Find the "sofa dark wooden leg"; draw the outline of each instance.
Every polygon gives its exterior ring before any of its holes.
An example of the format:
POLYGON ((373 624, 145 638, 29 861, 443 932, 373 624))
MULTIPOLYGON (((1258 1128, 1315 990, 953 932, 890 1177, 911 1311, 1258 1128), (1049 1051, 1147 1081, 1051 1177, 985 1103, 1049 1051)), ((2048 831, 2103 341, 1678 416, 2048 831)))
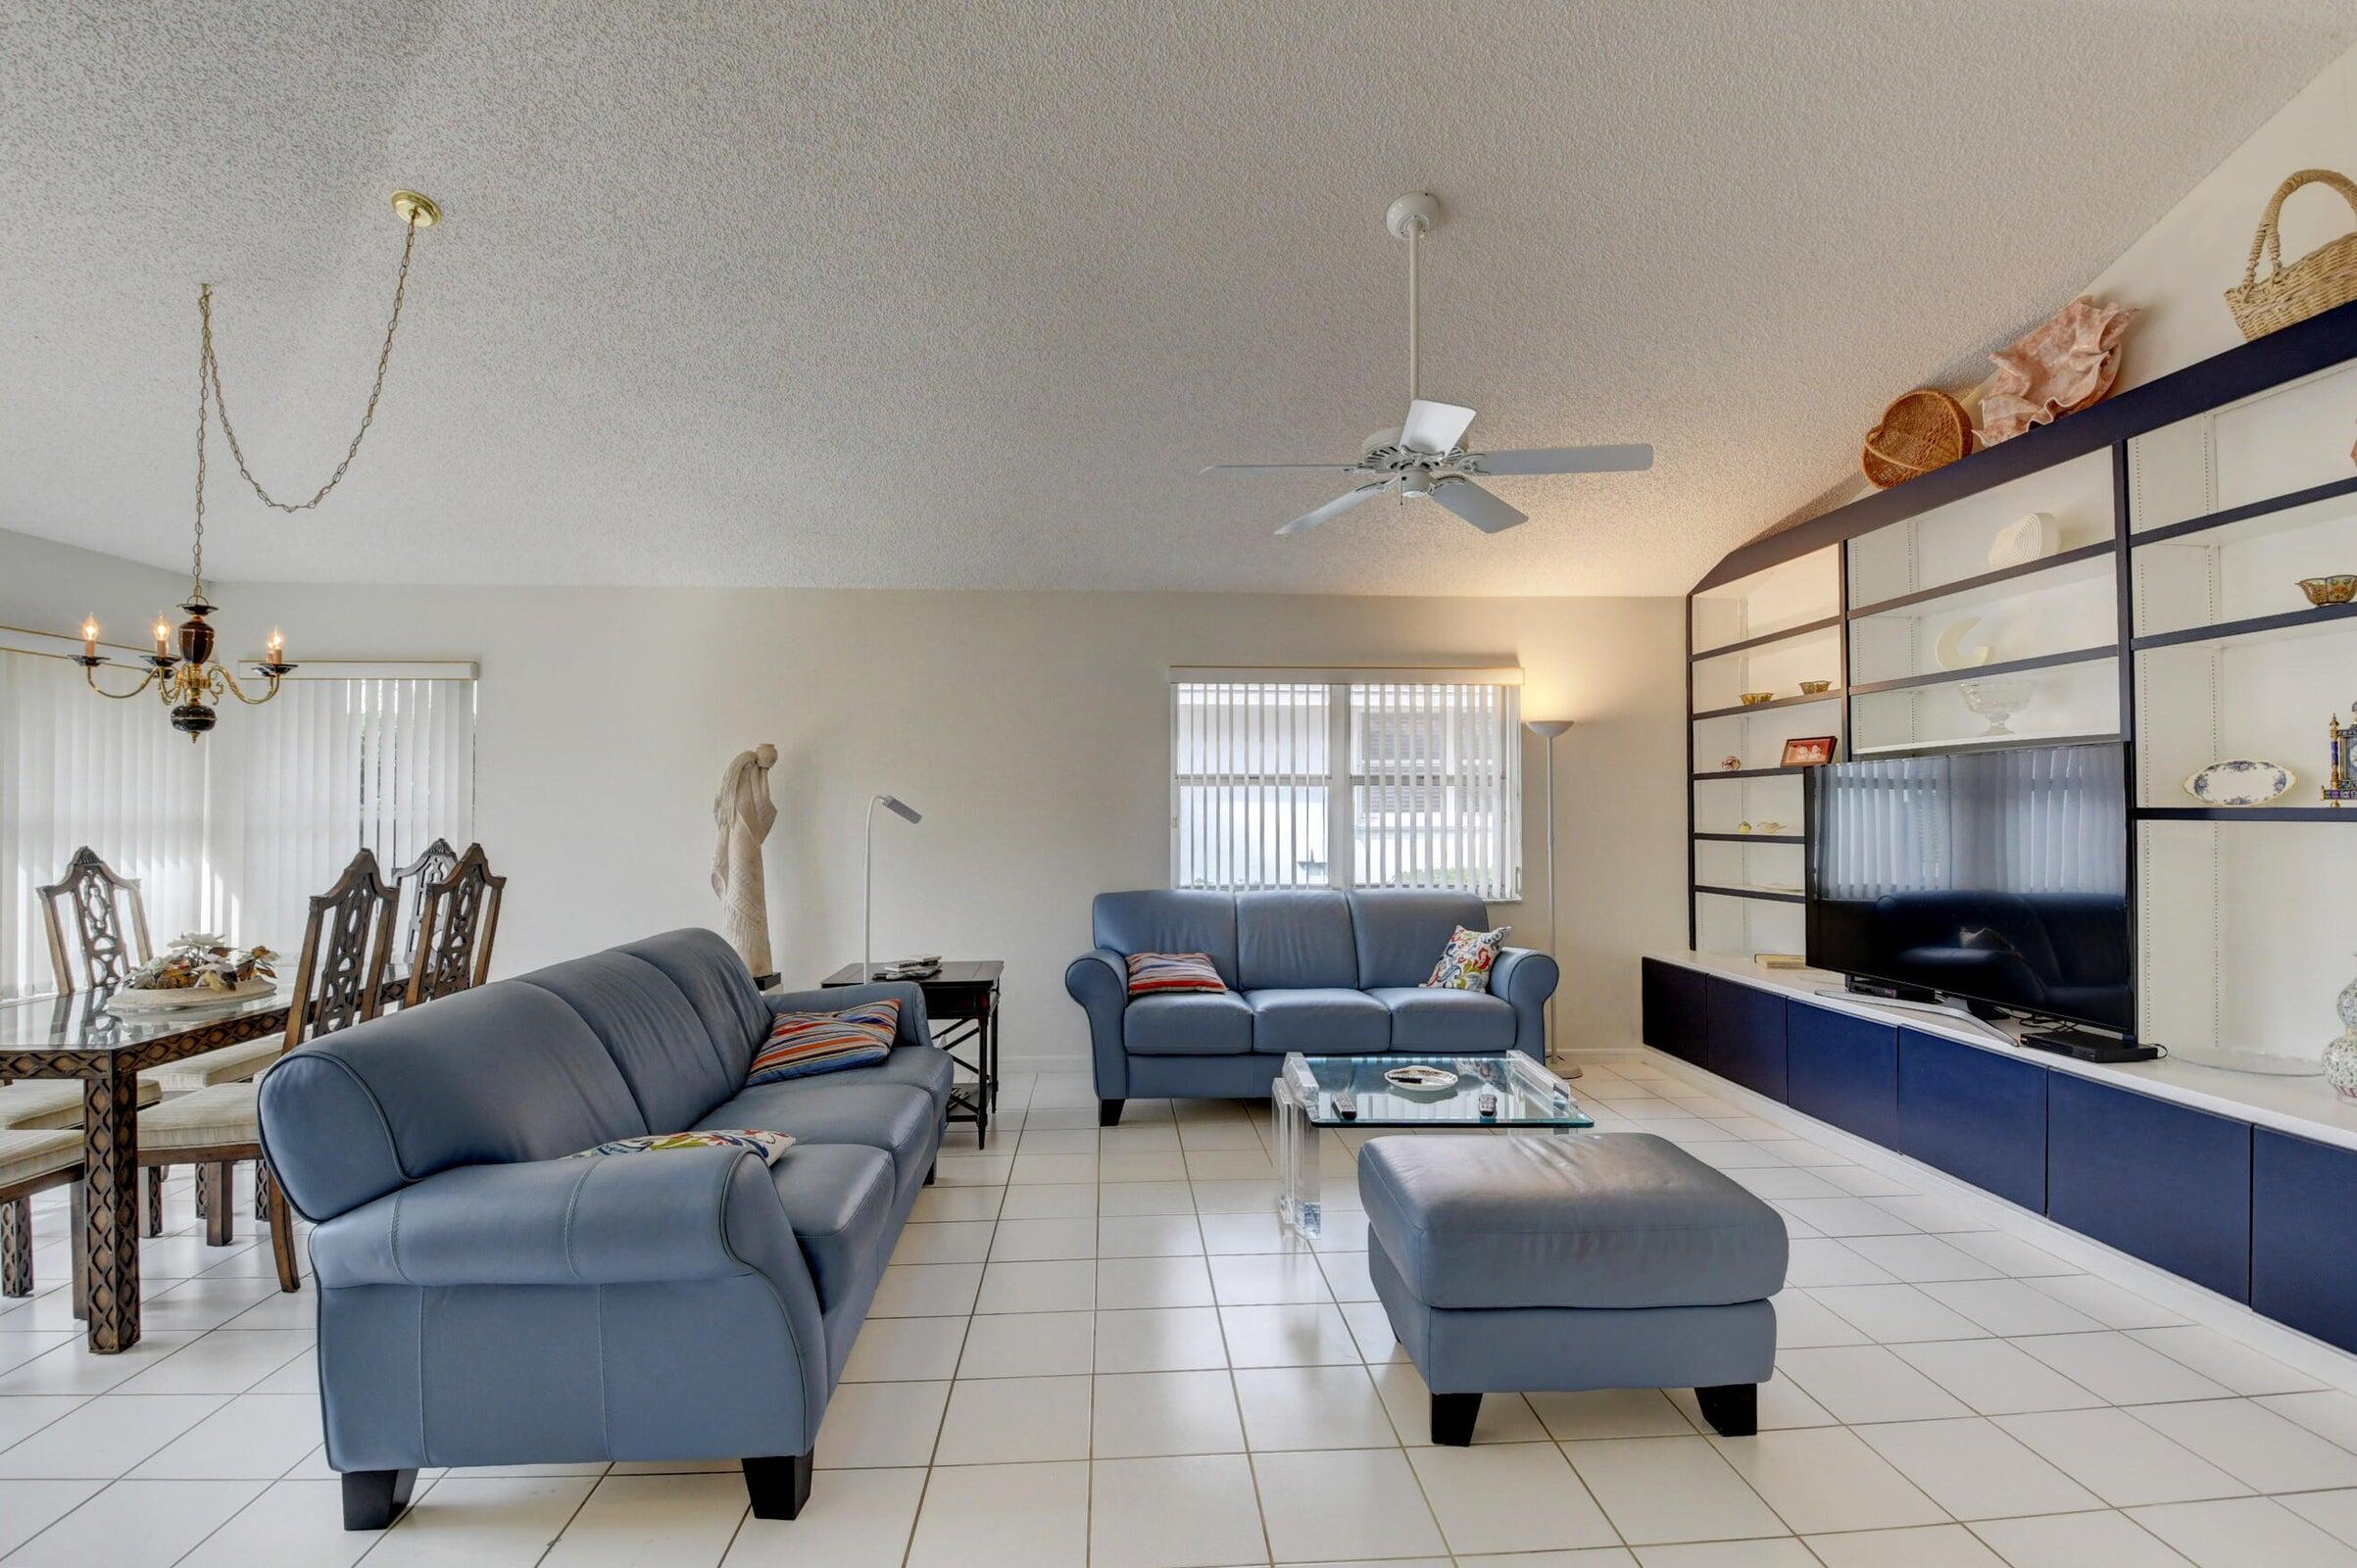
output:
POLYGON ((1117 1125, 1120 1121, 1126 1102, 1125 1099, 1100 1099, 1100 1127, 1111 1127, 1117 1125))
POLYGON ((938 1168, 938 1155, 928 1166, 927 1174, 924 1179, 923 1185, 930 1188, 936 1184, 938 1168))
POLYGON ((374 1531, 386 1529, 410 1503, 417 1473, 415 1469, 343 1472, 341 1478, 344 1528, 348 1531, 374 1531))
POLYGON ((1438 1446, 1466 1446, 1471 1444, 1483 1397, 1478 1392, 1431 1395, 1430 1425, 1431 1441, 1438 1446))
POLYGON ((792 1456, 748 1457, 741 1461, 754 1517, 789 1521, 797 1518, 809 1499, 812 1484, 814 1448, 792 1456))
POLYGON ((1757 1435, 1757 1385, 1729 1385, 1695 1389, 1695 1395, 1701 1413, 1716 1432, 1725 1437, 1748 1437, 1757 1435))

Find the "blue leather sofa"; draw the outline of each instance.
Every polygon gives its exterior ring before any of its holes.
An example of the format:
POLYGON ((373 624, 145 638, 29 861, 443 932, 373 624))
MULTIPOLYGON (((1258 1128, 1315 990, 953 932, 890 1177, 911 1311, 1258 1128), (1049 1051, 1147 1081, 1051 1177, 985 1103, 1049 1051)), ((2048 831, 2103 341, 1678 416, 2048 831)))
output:
POLYGON ((1559 980, 1554 958, 1531 950, 1507 947, 1498 959, 1487 994, 1424 986, 1455 928, 1484 929, 1489 925, 1485 904, 1468 895, 1399 890, 1350 892, 1311 890, 1243 893, 1151 890, 1100 894, 1093 903, 1093 950, 1067 967, 1066 988, 1089 1015, 1102 1125, 1115 1124, 1128 1098, 1244 1098, 1266 1094, 1283 1054, 1480 1055, 1515 1050, 1544 1061, 1547 1052, 1545 1005, 1559 980), (1228 992, 1128 998, 1126 956, 1144 952, 1207 954, 1228 992))
POLYGON ((417 1467, 617 1460, 741 1459, 757 1516, 793 1519, 809 1495, 815 1434, 902 1227, 934 1166, 952 1066, 930 1043, 920 990, 905 983, 764 998, 726 942, 712 932, 681 929, 368 1021, 290 1054, 265 1074, 259 1094, 264 1147, 293 1207, 309 1220, 319 1298, 319 1360, 328 1461, 342 1474, 347 1529, 382 1528, 403 1508, 417 1467), (901 998, 899 1035, 885 1062, 796 1081, 744 1087, 749 1060, 774 1010, 832 1010, 878 994, 901 998), (772 1169, 749 1152, 712 1149, 577 1159, 564 1157, 614 1138, 709 1127, 779 1130, 799 1140, 772 1169))

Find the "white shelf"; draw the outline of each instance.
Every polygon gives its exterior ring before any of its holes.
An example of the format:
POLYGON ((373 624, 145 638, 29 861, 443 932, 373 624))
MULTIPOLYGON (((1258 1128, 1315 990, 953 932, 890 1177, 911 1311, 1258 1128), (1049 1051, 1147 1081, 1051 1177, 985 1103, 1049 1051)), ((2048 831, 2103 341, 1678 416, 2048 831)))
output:
POLYGON ((2031 696, 2022 708, 2005 720, 2007 733, 1990 734, 1990 721, 1966 708, 1964 690, 1974 675, 1939 684, 1855 695, 1851 705, 1854 758, 1923 750, 2033 744, 2087 736, 2116 734, 2120 727, 2118 658, 2112 655, 1990 679, 2027 683, 2031 696))
POLYGON ((1692 647, 1697 657, 1727 645, 1750 641, 1838 617, 1841 612, 1839 558, 1831 547, 1694 595, 1690 609, 1692 647))
POLYGON ((1990 663, 2002 663, 2115 643, 2118 618, 2116 554, 2107 550, 2094 557, 2066 563, 1991 585, 1861 616, 1850 621, 1850 680, 1857 685, 1941 672, 1970 675, 1971 669, 1944 671, 1939 661, 1940 642, 1952 633, 1963 651, 1987 647, 1990 663))
POLYGON ((1991 572, 1990 549, 2001 532, 2028 514, 2042 512, 2056 518, 2059 554, 2112 540, 2115 532, 2110 450, 2100 449, 1848 540, 1848 595, 1853 610, 1991 572))
POLYGON ((1693 707, 1695 712, 1737 707, 1743 692, 1766 690, 1781 698, 1798 698, 1801 680, 1830 679, 1839 684, 1841 667, 1840 627, 1829 626, 1750 649, 1699 659, 1693 663, 1693 707))
POLYGON ((2327 717, 2336 714, 2346 721, 2350 704, 2357 699, 2357 617, 2350 616, 2290 633, 2147 649, 2136 656, 2138 802, 2145 807, 2197 807, 2182 785, 2195 771, 2217 760, 2247 759, 2277 762, 2295 773, 2294 789, 2275 805, 2316 806, 2327 769, 2327 717))
POLYGON ((2357 362, 2334 367, 2137 436, 2128 442, 2131 536, 2346 478, 2351 474, 2352 409, 2357 407, 2357 362))
POLYGON ((2357 492, 2139 546, 2132 554, 2136 635, 2149 636, 2296 612, 2311 608, 2297 584, 2302 579, 2357 571, 2357 492))

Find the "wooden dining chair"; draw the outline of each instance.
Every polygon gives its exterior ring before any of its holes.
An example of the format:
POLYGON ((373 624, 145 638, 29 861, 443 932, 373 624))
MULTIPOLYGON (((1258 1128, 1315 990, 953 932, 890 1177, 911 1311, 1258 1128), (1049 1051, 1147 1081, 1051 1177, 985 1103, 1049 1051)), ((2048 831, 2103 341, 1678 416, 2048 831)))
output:
POLYGON ((397 951, 405 956, 413 956, 417 953, 427 895, 455 869, 460 858, 447 839, 436 837, 414 860, 394 871, 393 882, 400 892, 408 912, 402 928, 402 943, 397 951))
POLYGON ((38 1193, 80 1182, 82 1175, 82 1138, 77 1129, 10 1129, 0 1131, 0 1297, 21 1298, 33 1294, 30 1199, 38 1193))
MULTIPOLYGON (((35 889, 42 913, 56 990, 62 995, 120 984, 153 956, 139 880, 117 873, 86 844, 74 852, 58 882, 35 889), (61 913, 60 905, 72 906, 71 931, 61 913)), ((81 1120, 78 1083, 17 1084, 0 1090, 0 1128, 78 1126, 81 1120)), ((148 1235, 162 1235, 164 1178, 158 1171, 149 1177, 145 1199, 148 1235)), ((160 1099, 165 1086, 143 1083, 139 1092, 142 1105, 160 1099)))
POLYGON ((444 878, 426 889, 421 900, 403 1005, 410 1006, 481 984, 487 977, 506 879, 490 873, 482 846, 474 842, 444 878))
MULTIPOLYGON (((235 1164, 251 1159, 256 1165, 256 1216, 271 1226, 273 1246, 292 1257, 284 1201, 260 1155, 256 1078, 269 1064, 306 1041, 376 1015, 382 1007, 398 906, 399 891, 381 877, 373 854, 363 848, 328 891, 311 898, 300 954, 291 975, 281 971, 280 979, 290 987, 286 1029, 280 1037, 189 1058, 192 1067, 216 1057, 242 1056, 240 1078, 217 1079, 140 1114, 139 1131, 141 1165, 194 1163, 199 1167, 198 1203, 212 1245, 233 1241, 229 1181, 235 1164)), ((283 1265, 280 1282, 289 1290, 296 1288, 283 1265)))
POLYGON ((35 889, 43 915, 56 987, 60 993, 119 984, 153 955, 138 879, 117 874, 89 846, 76 849, 59 882, 35 889), (70 937, 58 907, 69 902, 73 908, 73 929, 70 937), (72 957, 78 957, 81 973, 78 986, 72 957))

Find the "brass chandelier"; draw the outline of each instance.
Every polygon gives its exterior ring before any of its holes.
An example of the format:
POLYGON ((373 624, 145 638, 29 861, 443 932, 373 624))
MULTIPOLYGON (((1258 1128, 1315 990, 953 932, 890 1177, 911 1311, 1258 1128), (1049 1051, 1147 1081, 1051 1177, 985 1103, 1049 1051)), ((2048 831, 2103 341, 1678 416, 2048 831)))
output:
POLYGON ((88 686, 104 698, 127 701, 154 687, 169 711, 172 726, 197 740, 217 723, 216 706, 225 695, 255 707, 277 696, 282 679, 298 666, 284 660, 283 637, 273 629, 265 658, 251 664, 267 683, 259 696, 248 694, 229 667, 215 659, 216 631, 207 618, 216 608, 204 594, 203 560, 209 425, 215 412, 239 473, 266 507, 288 514, 314 509, 342 481, 373 420, 401 314, 416 235, 440 220, 440 208, 428 197, 404 189, 392 195, 393 212, 405 223, 405 240, 389 318, 372 383, 358 429, 331 474, 306 501, 286 502, 276 499, 258 481, 244 456, 225 402, 213 337, 210 283, 199 285, 200 353, 191 593, 177 608, 186 617, 176 629, 160 616, 153 629, 155 652, 139 660, 146 667, 137 684, 122 692, 99 685, 97 668, 116 662, 98 652, 99 623, 88 617, 81 628, 82 652, 74 660, 84 667, 88 686))

